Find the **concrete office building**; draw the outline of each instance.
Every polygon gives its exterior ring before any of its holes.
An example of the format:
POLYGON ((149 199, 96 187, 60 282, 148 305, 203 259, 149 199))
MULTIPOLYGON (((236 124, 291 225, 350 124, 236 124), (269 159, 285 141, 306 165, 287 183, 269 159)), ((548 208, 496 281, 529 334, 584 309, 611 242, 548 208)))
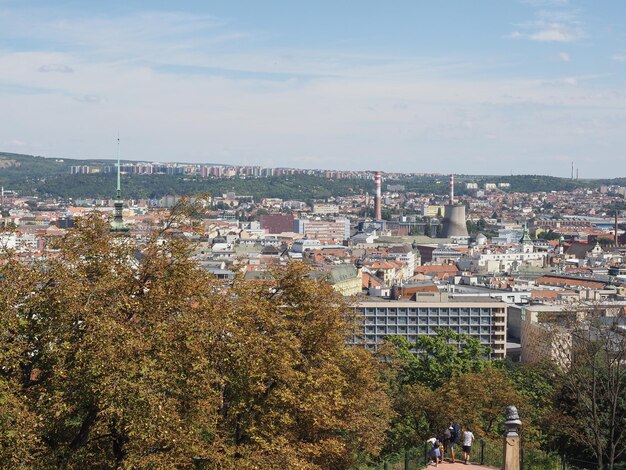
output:
POLYGON ((449 329, 457 333, 464 333, 479 339, 481 343, 491 348, 490 358, 505 358, 506 350, 507 304, 493 299, 449 296, 445 293, 419 293, 416 297, 417 301, 393 300, 364 300, 357 303, 356 307, 363 318, 362 338, 355 337, 354 341, 363 345, 368 349, 374 351, 385 338, 391 336, 402 336, 413 344, 419 335, 435 335, 438 328, 449 329))

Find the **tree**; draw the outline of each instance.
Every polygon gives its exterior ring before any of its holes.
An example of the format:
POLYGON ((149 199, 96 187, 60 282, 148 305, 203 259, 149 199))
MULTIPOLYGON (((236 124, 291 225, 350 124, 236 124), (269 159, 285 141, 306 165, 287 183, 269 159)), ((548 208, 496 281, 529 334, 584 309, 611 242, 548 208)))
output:
MULTIPOLYGON (((507 375, 496 367, 488 366, 481 371, 462 374, 454 377, 443 386, 437 395, 446 406, 440 413, 445 420, 444 424, 450 420, 461 421, 464 427, 471 429, 477 437, 486 437, 494 439, 501 435, 500 425, 503 420, 503 411, 508 405, 515 404, 520 408, 520 412, 524 412, 526 408, 522 398, 517 392, 507 375)), ((525 421, 525 430, 529 423, 525 421)))
POLYGON ((526 443, 533 443, 546 448, 555 448, 560 447, 561 434, 560 425, 561 420, 555 408, 555 401, 559 388, 558 375, 553 364, 547 361, 535 364, 524 364, 502 361, 494 364, 506 374, 524 403, 522 411, 524 424, 523 429, 523 435, 526 443))
POLYGON ((345 468, 381 449, 390 411, 378 365, 367 351, 346 345, 346 335, 352 335, 353 319, 342 297, 325 283, 305 278, 306 269, 297 263, 275 273, 272 282, 252 283, 237 279, 231 284, 214 279, 190 259, 191 247, 185 239, 156 234, 144 245, 136 248, 131 239, 110 234, 107 222, 95 214, 79 220, 44 262, 25 264, 12 252, 3 253, 0 265, 0 400, 9 406, 0 408, 0 459, 27 467, 33 462, 44 468, 171 468, 199 465, 214 468, 345 468))
POLYGON ((438 329, 436 336, 418 336, 415 346, 416 354, 409 353, 410 344, 402 338, 393 338, 392 340, 398 347, 406 361, 402 380, 408 383, 419 383, 434 389, 438 388, 455 376, 465 373, 483 371, 488 363, 487 359, 490 349, 486 346, 482 345, 478 339, 465 334, 459 334, 447 329, 438 329))
POLYGON ((489 350, 477 340, 466 335, 459 335, 449 330, 439 329, 436 336, 420 336, 414 348, 404 337, 390 337, 380 349, 378 354, 385 365, 385 375, 392 400, 394 413, 386 449, 388 451, 396 451, 416 446, 426 438, 426 434, 443 430, 455 410, 447 405, 444 413, 441 406, 443 389, 450 381, 469 373, 478 373, 484 370, 488 364, 487 355, 489 350))
POLYGON ((575 443, 582 445, 596 458, 599 469, 613 469, 616 462, 623 460, 626 450, 626 319, 622 309, 612 312, 600 305, 587 307, 582 307, 552 321, 559 333, 554 336, 558 375, 561 385, 558 403, 561 411, 566 418, 562 421, 568 426, 567 433, 575 443))
POLYGON ((537 236, 537 238, 545 240, 556 240, 560 239, 561 235, 561 233, 550 230, 547 232, 540 232, 537 236))
POLYGON ((225 313, 225 321, 232 326, 224 342, 224 362, 219 364, 219 373, 227 379, 223 391, 222 421, 235 455, 252 456, 249 467, 262 458, 267 467, 298 468, 308 461, 320 468, 348 468, 355 463, 355 456, 377 453, 382 446, 389 416, 388 399, 378 377, 378 367, 371 355, 364 350, 346 345, 346 336, 354 334, 353 324, 344 300, 327 285, 307 279, 307 268, 301 264, 293 264, 285 271, 275 272, 276 284, 236 282, 232 289, 233 296, 222 298, 220 310, 225 313))

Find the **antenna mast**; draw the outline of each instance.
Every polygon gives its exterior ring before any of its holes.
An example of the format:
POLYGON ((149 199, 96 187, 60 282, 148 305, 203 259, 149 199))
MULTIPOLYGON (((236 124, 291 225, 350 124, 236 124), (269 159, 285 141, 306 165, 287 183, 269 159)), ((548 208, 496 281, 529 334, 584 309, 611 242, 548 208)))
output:
POLYGON ((117 142, 117 186, 116 195, 117 199, 121 199, 121 187, 120 174, 121 170, 120 163, 120 140, 119 135, 118 133, 117 142))

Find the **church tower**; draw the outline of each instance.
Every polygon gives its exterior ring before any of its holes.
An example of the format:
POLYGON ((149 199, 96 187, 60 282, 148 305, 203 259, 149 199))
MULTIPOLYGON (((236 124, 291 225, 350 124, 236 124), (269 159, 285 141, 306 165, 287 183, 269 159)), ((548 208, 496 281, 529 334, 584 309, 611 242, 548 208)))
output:
POLYGON ((529 235, 528 229, 526 223, 524 226, 523 235, 519 242, 522 246, 522 252, 525 253, 532 253, 534 250, 534 245, 532 240, 529 235))
POLYGON ((121 176, 120 153, 120 141, 118 136, 117 143, 117 181, 116 198, 114 202, 114 215, 113 219, 111 223, 111 232, 128 232, 130 228, 128 228, 123 220, 123 201, 121 195, 121 181, 120 174, 121 176))

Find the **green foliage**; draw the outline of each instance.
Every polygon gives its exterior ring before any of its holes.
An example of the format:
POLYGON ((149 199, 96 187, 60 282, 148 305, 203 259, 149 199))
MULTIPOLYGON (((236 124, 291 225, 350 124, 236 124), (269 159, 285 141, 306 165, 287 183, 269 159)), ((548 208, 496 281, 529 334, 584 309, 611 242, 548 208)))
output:
POLYGON ((546 232, 540 232, 537 236, 538 239, 547 240, 556 240, 560 239, 561 235, 561 233, 550 230, 546 232))
POLYGON ((439 387, 450 380, 453 376, 471 372, 479 372, 485 369, 488 362, 487 358, 490 351, 488 347, 481 344, 479 339, 467 335, 459 334, 447 329, 437 329, 437 336, 418 336, 415 346, 417 353, 414 362, 410 363, 410 380, 414 383, 419 383, 435 388, 439 387))
POLYGON ((467 335, 459 334, 447 329, 437 329, 437 336, 419 336, 414 347, 416 351, 415 355, 410 351, 412 346, 405 338, 395 337, 389 340, 398 348, 399 357, 405 362, 400 378, 402 382, 412 384, 417 383, 435 389, 441 386, 455 376, 464 373, 483 371, 488 362, 489 348, 481 344, 478 339, 467 335))

